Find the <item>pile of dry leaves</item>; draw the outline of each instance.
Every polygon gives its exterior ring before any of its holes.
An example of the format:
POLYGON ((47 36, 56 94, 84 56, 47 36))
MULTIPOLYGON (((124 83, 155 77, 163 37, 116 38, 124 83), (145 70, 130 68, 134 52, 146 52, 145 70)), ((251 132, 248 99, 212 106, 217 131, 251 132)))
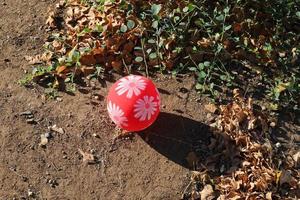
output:
POLYGON ((173 44, 177 40, 177 35, 163 37, 162 35, 156 37, 155 33, 151 33, 151 30, 156 30, 157 26, 155 18, 162 18, 164 15, 164 6, 167 8, 175 7, 179 9, 183 7, 184 3, 177 1, 172 6, 163 4, 159 1, 105 1, 96 5, 78 0, 70 0, 68 1, 62 1, 56 5, 55 10, 50 13, 47 23, 49 30, 53 33, 45 44, 46 51, 41 55, 34 57, 26 57, 30 64, 40 64, 48 67, 35 68, 33 80, 37 82, 45 79, 46 76, 51 79, 55 87, 60 87, 61 81, 67 82, 72 81, 77 75, 81 75, 85 77, 95 75, 97 78, 101 72, 113 69, 120 72, 130 73, 132 68, 136 68, 142 69, 148 73, 148 68, 158 67, 172 68, 178 55, 173 44), (146 16, 140 16, 142 12, 146 16))
POLYGON ((258 199, 297 199, 299 196, 300 183, 299 162, 299 149, 295 149, 294 153, 291 157, 283 154, 279 143, 274 144, 271 139, 272 129, 275 125, 275 121, 270 119, 260 111, 253 108, 253 103, 251 98, 245 100, 240 94, 239 90, 234 90, 234 100, 227 105, 223 105, 218 108, 219 114, 216 119, 211 125, 215 131, 215 135, 211 140, 208 148, 212 151, 223 147, 223 151, 217 155, 214 153, 203 161, 194 159, 197 163, 197 170, 192 173, 191 181, 189 186, 194 185, 192 190, 186 190, 183 199, 217 199, 247 199, 251 200, 258 199), (222 159, 224 164, 216 164, 222 159))

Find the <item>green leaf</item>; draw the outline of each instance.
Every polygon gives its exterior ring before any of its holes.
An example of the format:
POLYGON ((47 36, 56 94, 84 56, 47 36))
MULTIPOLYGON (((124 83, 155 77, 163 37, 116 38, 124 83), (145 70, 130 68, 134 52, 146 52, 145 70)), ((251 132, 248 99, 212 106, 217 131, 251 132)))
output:
POLYGON ((72 80, 68 77, 63 81, 66 83, 70 82, 72 80))
POLYGON ((300 11, 297 11, 296 14, 297 17, 300 18, 300 11))
POLYGON ((224 13, 229 13, 230 8, 228 7, 227 6, 224 10, 223 9, 224 13))
POLYGON ((133 29, 135 26, 135 22, 133 20, 129 20, 128 19, 127 24, 128 29, 133 29))
POLYGON ((210 66, 210 62, 208 61, 206 61, 203 63, 205 67, 206 67, 210 66))
POLYGON ((142 62, 144 59, 141 57, 136 57, 135 60, 137 62, 142 62))
POLYGON ((220 15, 216 17, 216 20, 220 21, 224 21, 225 16, 224 15, 220 15))
POLYGON ((147 54, 150 54, 152 50, 151 48, 150 48, 146 50, 147 54))
POLYGON ((134 50, 142 50, 142 47, 138 46, 134 47, 134 50))
POLYGON ((225 75, 221 75, 220 78, 221 80, 225 81, 227 78, 227 76, 225 75))
POLYGON ((188 8, 190 12, 194 10, 196 7, 194 4, 190 3, 188 6, 188 8))
POLYGON ((204 25, 205 23, 203 19, 199 19, 194 22, 195 24, 196 25, 200 27, 204 25))
POLYGON ((150 59, 153 59, 157 58, 157 54, 155 53, 151 53, 149 56, 150 59))
POLYGON ((189 67, 188 69, 191 71, 197 71, 197 68, 195 67, 189 67))
POLYGON ((148 43, 153 44, 157 43, 156 42, 154 39, 150 39, 149 38, 148 43))
POLYGON ((202 71, 199 73, 199 77, 204 79, 207 75, 204 71, 202 71))
POLYGON ((158 21, 153 21, 152 26, 153 28, 157 29, 158 27, 158 21))
POLYGON ((180 20, 180 17, 179 16, 175 16, 173 19, 175 23, 180 20))
POLYGON ((77 51, 77 44, 68 54, 68 58, 66 62, 75 63, 79 61, 80 57, 80 53, 81 52, 77 51))
POLYGON ((204 88, 203 84, 197 83, 195 87, 197 91, 198 90, 203 90, 204 88))
POLYGON ((126 25, 123 24, 122 26, 121 24, 120 31, 124 33, 127 32, 127 28, 128 29, 126 25))
POLYGON ((160 11, 162 7, 160 4, 152 4, 151 9, 152 14, 154 15, 158 15, 158 14, 160 11))
POLYGON ((199 69, 202 70, 205 68, 204 64, 203 63, 199 63, 198 66, 199 69))
POLYGON ((90 33, 92 31, 88 28, 84 28, 81 32, 76 35, 80 37, 83 36, 87 33, 90 33))
POLYGON ((227 26, 223 29, 226 31, 230 29, 231 29, 232 26, 230 25, 227 26))
POLYGON ((185 13, 189 11, 189 7, 184 7, 183 10, 184 14, 185 13))

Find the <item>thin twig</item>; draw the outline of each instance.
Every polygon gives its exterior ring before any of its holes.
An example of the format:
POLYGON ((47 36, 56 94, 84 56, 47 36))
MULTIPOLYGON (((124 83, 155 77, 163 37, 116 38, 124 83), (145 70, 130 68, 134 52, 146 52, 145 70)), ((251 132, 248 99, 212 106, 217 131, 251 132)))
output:
POLYGON ((146 59, 145 51, 144 46, 144 39, 141 39, 141 44, 144 60, 146 73, 146 77, 150 76, 149 75, 148 70, 148 65, 146 59))
POLYGON ((185 195, 187 191, 190 187, 193 182, 192 180, 191 180, 184 190, 182 194, 182 197, 184 197, 184 195, 185 195))
POLYGON ((124 65, 128 75, 131 73, 131 69, 129 69, 125 62, 124 58, 122 58, 122 61, 124 65))

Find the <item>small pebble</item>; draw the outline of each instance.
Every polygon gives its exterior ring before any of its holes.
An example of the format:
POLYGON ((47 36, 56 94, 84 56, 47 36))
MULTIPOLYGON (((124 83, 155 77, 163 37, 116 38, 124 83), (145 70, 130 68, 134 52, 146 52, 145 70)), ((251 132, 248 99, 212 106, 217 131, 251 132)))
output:
POLYGON ((182 93, 187 93, 188 91, 188 89, 183 87, 178 90, 182 93))
POLYGON ((44 135, 46 134, 41 134, 41 141, 39 145, 43 147, 45 147, 48 142, 48 138, 44 135))
POLYGON ((281 143, 278 142, 274 145, 278 148, 280 148, 281 147, 281 143))
POLYGON ((53 137, 52 136, 51 132, 46 132, 44 135, 45 137, 49 139, 49 138, 53 137))
POLYGON ((271 122, 270 125, 271 127, 275 127, 276 125, 276 123, 275 122, 271 122))
POLYGON ((28 197, 34 197, 34 192, 29 189, 28 190, 28 197))
POLYGON ((27 119, 26 122, 29 124, 36 124, 36 122, 32 117, 31 119, 27 119))
POLYGON ((30 111, 26 111, 22 112, 19 114, 20 116, 27 115, 32 115, 34 114, 30 111))

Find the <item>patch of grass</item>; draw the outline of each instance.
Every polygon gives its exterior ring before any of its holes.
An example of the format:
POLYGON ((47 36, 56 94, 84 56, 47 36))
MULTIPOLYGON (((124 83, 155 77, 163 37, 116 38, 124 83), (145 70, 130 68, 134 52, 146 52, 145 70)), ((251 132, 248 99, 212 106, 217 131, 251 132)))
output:
MULTIPOLYGON (((52 81, 60 82, 60 78, 73 84, 75 76, 94 76, 98 65, 105 71, 100 74, 113 70, 122 73, 131 73, 135 70, 144 71, 148 75, 155 72, 166 73, 171 73, 175 76, 181 73, 193 73, 197 80, 196 88, 200 93, 209 95, 214 99, 226 98, 227 92, 237 87, 257 98, 269 103, 270 107, 279 109, 287 107, 299 109, 299 79, 300 75, 299 56, 300 51, 299 42, 300 4, 296 1, 287 0, 275 1, 241 0, 237 1, 221 0, 211 2, 207 0, 201 1, 190 0, 182 1, 147 1, 80 0, 76 1, 69 1, 56 7, 61 10, 54 13, 47 22, 54 32, 45 45, 48 52, 53 54, 45 63, 53 67, 51 73, 47 71, 41 72, 47 75, 53 76, 52 81), (58 16, 64 20, 65 28, 60 30, 53 19, 58 16), (91 66, 95 70, 90 70, 91 66)), ((24 84, 34 77, 30 76, 23 80, 24 84)))

